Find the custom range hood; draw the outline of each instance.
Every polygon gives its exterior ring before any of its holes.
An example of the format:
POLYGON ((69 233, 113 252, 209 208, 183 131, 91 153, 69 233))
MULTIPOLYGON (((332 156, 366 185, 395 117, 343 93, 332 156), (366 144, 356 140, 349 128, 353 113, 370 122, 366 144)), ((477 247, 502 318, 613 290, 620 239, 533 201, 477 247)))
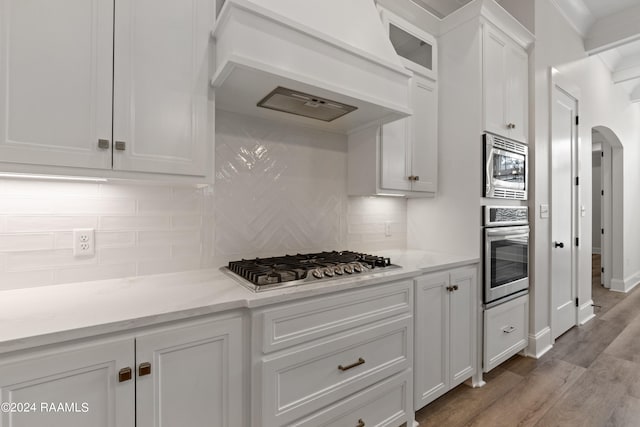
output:
POLYGON ((409 104, 409 80, 412 74, 404 68, 388 38, 373 0, 226 0, 219 13, 213 33, 216 53, 216 71, 211 82, 215 90, 216 108, 269 119, 290 121, 327 130, 345 133, 375 123, 383 124, 412 114, 409 104))

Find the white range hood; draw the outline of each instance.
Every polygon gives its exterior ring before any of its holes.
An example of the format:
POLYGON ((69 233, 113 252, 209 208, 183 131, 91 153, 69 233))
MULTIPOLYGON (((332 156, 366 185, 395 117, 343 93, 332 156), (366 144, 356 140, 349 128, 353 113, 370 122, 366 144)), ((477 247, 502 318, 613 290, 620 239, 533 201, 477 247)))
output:
POLYGON ((219 14, 214 32, 216 51, 216 72, 212 79, 217 107, 229 111, 276 120, 286 120, 327 130, 346 133, 373 123, 386 123, 410 115, 409 98, 409 79, 412 75, 404 68, 388 38, 373 0, 226 0, 219 14), (315 109, 320 120, 304 116, 313 114, 315 109), (293 107, 293 114, 283 111, 293 107), (340 113, 334 113, 339 107, 345 110, 340 113))

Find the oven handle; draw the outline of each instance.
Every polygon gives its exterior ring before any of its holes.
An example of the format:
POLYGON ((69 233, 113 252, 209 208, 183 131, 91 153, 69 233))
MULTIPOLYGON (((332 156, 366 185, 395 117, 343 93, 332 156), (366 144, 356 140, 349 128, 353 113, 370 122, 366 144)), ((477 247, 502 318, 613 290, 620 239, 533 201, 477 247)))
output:
POLYGON ((520 226, 516 227, 506 227, 488 228, 484 229, 487 236, 498 236, 521 237, 528 237, 530 231, 529 226, 520 226))

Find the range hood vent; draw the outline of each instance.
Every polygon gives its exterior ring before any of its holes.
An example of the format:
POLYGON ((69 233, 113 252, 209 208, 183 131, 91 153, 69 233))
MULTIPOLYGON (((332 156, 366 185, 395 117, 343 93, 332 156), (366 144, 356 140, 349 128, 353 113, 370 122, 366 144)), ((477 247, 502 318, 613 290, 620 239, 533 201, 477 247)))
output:
POLYGON ((220 11, 213 31, 216 67, 211 82, 215 92, 215 108, 271 120, 283 120, 334 132, 348 133, 373 124, 383 124, 412 115, 410 106, 409 83, 412 73, 405 69, 394 49, 373 0, 226 0, 220 11))
POLYGON ((356 107, 304 93, 281 87, 277 87, 257 104, 257 106, 323 121, 330 122, 357 109, 356 107))

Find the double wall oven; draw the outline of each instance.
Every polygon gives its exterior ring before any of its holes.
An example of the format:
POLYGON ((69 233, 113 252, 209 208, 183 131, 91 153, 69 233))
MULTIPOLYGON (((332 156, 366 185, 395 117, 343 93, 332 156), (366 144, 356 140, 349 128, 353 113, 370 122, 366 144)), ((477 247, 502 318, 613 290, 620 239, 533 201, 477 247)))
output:
POLYGON ((528 208, 524 206, 485 206, 484 211, 484 299, 485 307, 489 308, 528 293, 529 283, 528 277, 529 267, 529 241, 528 208))

